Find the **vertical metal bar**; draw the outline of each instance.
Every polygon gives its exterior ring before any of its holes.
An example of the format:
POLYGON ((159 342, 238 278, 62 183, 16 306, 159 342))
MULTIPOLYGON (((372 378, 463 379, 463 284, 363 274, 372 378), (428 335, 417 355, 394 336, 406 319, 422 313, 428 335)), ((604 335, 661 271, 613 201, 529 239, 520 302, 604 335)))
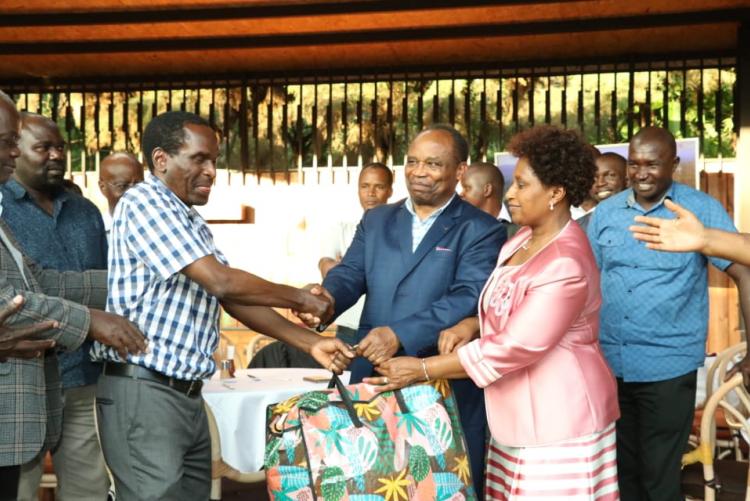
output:
POLYGON ((472 134, 471 107, 471 94, 472 80, 468 79, 465 80, 466 84, 466 91, 464 97, 464 107, 463 113, 467 139, 470 145, 473 144, 472 138, 472 134))
POLYGON ((700 70, 700 81, 698 89, 697 102, 697 114, 700 145, 700 151, 703 151, 704 143, 704 133, 705 135, 704 126, 704 71, 703 62, 701 59, 700 70))
POLYGON ((424 79, 420 76, 420 81, 417 112, 418 119, 419 131, 421 131, 424 127, 424 83, 424 79))
POLYGON ((718 152, 721 153, 722 143, 722 75, 721 77, 722 70, 720 64, 717 70, 718 71, 717 86, 715 100, 715 128, 717 132, 718 148, 718 152))
POLYGON ((584 75, 582 71, 580 75, 579 85, 579 89, 577 95, 577 124, 579 129, 581 133, 585 135, 584 124, 584 75))
POLYGON ((370 159, 371 161, 378 160, 383 160, 377 157, 377 138, 379 137, 378 114, 378 82, 377 77, 373 84, 373 99, 371 100, 370 107, 371 114, 370 121, 373 127, 373 136, 374 156, 370 159))
POLYGON ((392 164, 395 135, 395 130, 393 112, 393 78, 392 75, 388 82, 389 88, 389 94, 388 96, 386 117, 388 126, 388 158, 386 163, 390 166, 392 164))
POLYGON ((645 122, 646 126, 651 126, 652 104, 651 94, 652 84, 652 71, 650 63, 647 70, 648 72, 647 84, 646 97, 646 111, 645 122))
POLYGON ((225 92, 225 98, 223 110, 222 124, 223 128, 224 140, 226 156, 226 164, 228 171, 231 165, 230 132, 230 113, 231 109, 230 100, 230 90, 228 85, 224 88, 225 92))
MULTIPOLYGON (((259 140, 260 136, 259 109, 260 101, 263 96, 258 95, 260 87, 256 79, 252 86, 247 86, 243 91, 246 100, 249 99, 252 105, 252 127, 254 154, 253 155, 253 165, 249 166, 249 139, 248 142, 248 163, 242 167, 242 177, 244 185, 246 171, 254 169, 259 173, 260 167, 260 155, 259 140), (252 96, 247 96, 249 90, 252 96)), ((247 121, 247 108, 244 113, 240 114, 240 124, 247 121)), ((245 133, 241 136, 247 138, 247 126, 245 126, 245 133)))
POLYGON ((596 131, 596 140, 597 144, 601 143, 601 68, 597 68, 597 85, 594 97, 594 116, 596 131))
POLYGON ((110 138, 110 148, 114 148, 115 142, 115 130, 114 117, 115 119, 114 110, 114 93, 112 90, 110 93, 110 98, 107 109, 108 113, 108 130, 110 138))
POLYGON ((519 82, 517 71, 514 81, 514 87, 512 93, 512 119, 514 123, 514 131, 518 132, 520 127, 519 120, 519 88, 518 90, 519 82))
POLYGON ((498 123, 498 145, 503 145, 503 130, 504 126, 503 121, 503 79, 501 71, 498 75, 498 85, 496 105, 496 116, 498 123))
POLYGON ((43 109, 44 93, 40 91, 38 94, 39 97, 37 105, 37 114, 42 115, 43 115, 43 109))
POLYGON ((662 103, 663 101, 662 117, 663 127, 669 130, 669 107, 670 103, 669 94, 669 62, 665 60, 665 76, 663 84, 663 90, 662 103))
POLYGON ((359 97, 356 106, 356 110, 358 130, 358 166, 361 167, 363 163, 362 155, 363 141, 363 85, 362 78, 360 75, 359 90, 359 97))
POLYGON ((126 87, 124 93, 124 97, 122 105, 122 118, 121 129, 124 135, 125 141, 125 146, 126 150, 129 142, 129 133, 130 129, 129 118, 129 107, 130 93, 126 87))
POLYGON ((561 92, 561 123, 563 128, 567 128, 567 78, 566 67, 562 70, 565 72, 563 76, 563 88, 561 92))
POLYGON ((173 88, 172 83, 169 83, 167 89, 168 94, 167 111, 172 111, 173 109, 173 91, 172 93, 173 88))
POLYGON ((329 79, 328 87, 329 85, 328 102, 326 108, 326 129, 327 133, 326 140, 326 144, 328 153, 327 157, 329 169, 333 164, 333 135, 334 127, 333 120, 334 122, 333 105, 333 80, 329 79))
POLYGON ((551 77, 549 68, 548 67, 547 80, 547 84, 545 92, 545 124, 551 124, 551 87, 552 89, 551 81, 551 77))
POLYGON ((348 142, 349 122, 348 111, 348 77, 345 77, 344 84, 344 97, 341 104, 341 112, 343 144, 343 164, 347 169, 348 174, 348 154, 347 150, 348 142))
POLYGON ((628 97, 628 101, 627 128, 627 140, 629 141, 633 134, 634 98, 634 88, 635 84, 634 71, 634 66, 631 62, 629 72, 628 97))
POLYGON ((450 125, 455 127, 455 79, 453 76, 451 79, 451 92, 449 96, 448 111, 449 121, 450 125))
POLYGON ((408 148, 410 134, 409 127, 409 117, 408 98, 409 88, 406 76, 403 83, 404 87, 402 102, 402 121, 404 125, 404 145, 408 148))
POLYGON ((302 108, 303 96, 303 86, 300 82, 299 89, 299 99, 297 105, 296 115, 297 121, 296 125, 297 131, 298 173, 298 182, 302 183, 304 181, 301 174, 302 174, 303 152, 303 112, 302 108))
POLYGON ((288 98, 289 94, 288 87, 288 81, 285 80, 282 86, 283 90, 282 120, 281 123, 281 137, 283 145, 284 159, 284 164, 285 178, 288 185, 291 181, 288 149, 288 137, 289 133, 288 128, 289 113, 288 106, 288 98))
POLYGON ((183 84, 182 93, 182 101, 180 105, 181 112, 185 112, 187 108, 187 90, 185 84, 183 84))
POLYGON ((100 109, 101 111, 100 94, 97 88, 96 94, 94 112, 94 129, 96 136, 96 148, 98 152, 100 145, 100 109))
POLYGON ((143 96, 144 94, 142 85, 139 91, 139 98, 136 111, 137 129, 139 138, 143 138, 144 114, 144 107, 143 96))
POLYGON ((680 125, 681 135, 683 138, 687 137, 687 76, 686 61, 683 61, 682 76, 682 84, 680 94, 680 125))
MULTIPOLYGON (((274 83, 272 78, 269 85, 269 99, 267 107, 267 137, 269 144, 269 165, 272 182, 275 185, 276 181, 274 163, 274 134, 273 130, 274 126, 273 114, 274 106, 274 83)), ((255 167, 256 171, 257 179, 260 180, 261 174, 261 167, 258 163, 255 167)), ((257 151, 257 145, 256 147, 256 153, 257 151)))
POLYGON ((86 138, 86 93, 84 88, 81 93, 82 99, 81 106, 79 111, 80 115, 81 145, 81 170, 85 176, 86 164, 86 152, 87 154, 86 145, 87 145, 86 138))
POLYGON ((153 91, 153 95, 152 110, 151 119, 155 118, 158 114, 158 90, 155 88, 153 91))
MULTIPOLYGON (((243 181, 246 172, 251 169, 250 160, 250 155, 249 130, 250 126, 248 118, 249 109, 248 108, 248 95, 251 91, 253 104, 252 111, 252 128, 253 138, 257 137, 257 117, 255 89, 257 84, 253 85, 252 90, 247 81, 243 80, 239 88, 240 98, 239 108, 237 118, 238 131, 240 143, 240 169, 243 181)), ((257 168, 255 161, 252 168, 257 168)), ((229 104, 229 93, 227 101, 229 104)))
POLYGON ((433 116, 432 123, 439 123, 440 121, 439 95, 439 75, 436 78, 436 89, 435 94, 433 97, 433 110, 432 108, 433 116))
POLYGON ((613 89, 610 95, 610 122, 613 134, 614 141, 620 141, 620 136, 618 124, 618 119, 617 112, 618 114, 617 87, 617 72, 615 67, 613 75, 613 89))
POLYGON ((529 101, 528 116, 529 126, 532 127, 535 125, 535 105, 534 101, 535 97, 535 86, 536 78, 533 72, 530 78, 530 83, 528 91, 528 103, 529 101))
POLYGON ((51 95, 51 118, 53 122, 57 123, 59 115, 58 107, 59 105, 59 92, 55 88, 51 95))
POLYGON ((194 113, 199 116, 203 116, 201 114, 201 93, 202 89, 199 85, 194 91, 195 99, 194 109, 194 113))
POLYGON ((215 84, 212 84, 211 91, 211 99, 209 105, 208 119, 211 127, 215 129, 217 127, 216 122, 216 88, 215 84))
POLYGON ((68 147, 66 150, 67 162, 66 173, 69 179, 72 173, 72 161, 71 152, 72 134, 74 126, 73 110, 72 110, 70 89, 66 89, 65 123, 66 141, 68 142, 68 147))
POLYGON ((312 129, 314 146, 313 157, 313 166, 317 166, 317 162, 320 155, 320 145, 318 131, 318 126, 317 122, 318 118, 318 83, 317 78, 314 81, 314 103, 312 107, 312 129))

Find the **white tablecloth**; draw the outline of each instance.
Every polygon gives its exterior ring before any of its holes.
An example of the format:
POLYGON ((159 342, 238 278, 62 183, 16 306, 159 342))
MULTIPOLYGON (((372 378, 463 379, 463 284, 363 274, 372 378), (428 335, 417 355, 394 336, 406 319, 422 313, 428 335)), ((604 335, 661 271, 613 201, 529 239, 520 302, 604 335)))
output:
MULTIPOLYGON (((292 369, 253 369, 236 371, 235 378, 227 380, 212 379, 203 386, 203 397, 211 409, 215 417, 220 437, 222 461, 240 472, 254 472, 262 469, 265 445, 266 409, 268 405, 277 403, 297 394, 327 387, 327 382, 316 383, 302 380, 306 376, 330 376, 331 372, 321 369, 290 368, 292 369)), ((341 376, 343 383, 348 383, 350 373, 346 372, 341 376)))

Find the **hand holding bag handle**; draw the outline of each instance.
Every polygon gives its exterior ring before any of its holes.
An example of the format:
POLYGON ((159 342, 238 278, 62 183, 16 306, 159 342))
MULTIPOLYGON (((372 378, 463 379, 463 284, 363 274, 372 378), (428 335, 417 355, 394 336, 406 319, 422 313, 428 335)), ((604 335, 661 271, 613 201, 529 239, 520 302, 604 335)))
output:
MULTIPOLYGON (((358 428, 364 426, 358 416, 349 392, 337 374, 333 374, 328 386, 329 389, 336 387, 339 392, 342 401, 355 427, 358 428)), ((409 409, 404 400, 401 390, 395 390, 393 392, 399 407, 402 413, 408 413, 409 409)))

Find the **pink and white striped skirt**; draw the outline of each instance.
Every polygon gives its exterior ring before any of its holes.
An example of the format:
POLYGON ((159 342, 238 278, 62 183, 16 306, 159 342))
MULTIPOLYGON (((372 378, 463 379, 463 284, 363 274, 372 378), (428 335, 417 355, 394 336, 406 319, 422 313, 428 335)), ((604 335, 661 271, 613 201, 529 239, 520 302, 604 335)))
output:
POLYGON ((552 499, 612 501, 619 500, 616 458, 615 428, 614 423, 601 432, 548 446, 532 447, 506 447, 490 439, 488 450, 485 500, 515 501, 548 500, 552 499))

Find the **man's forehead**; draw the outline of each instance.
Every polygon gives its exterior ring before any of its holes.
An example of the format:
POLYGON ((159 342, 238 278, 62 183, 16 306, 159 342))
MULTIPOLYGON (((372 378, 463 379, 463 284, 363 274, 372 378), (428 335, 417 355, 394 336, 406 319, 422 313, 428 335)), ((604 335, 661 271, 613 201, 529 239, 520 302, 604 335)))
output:
POLYGON ((0 100, 0 134, 4 135, 11 133, 17 133, 19 128, 20 116, 19 112, 14 107, 2 100, 0 100))
POLYGON ((38 139, 42 138, 49 139, 53 139, 58 141, 62 141, 62 136, 58 127, 55 123, 45 119, 37 119, 37 117, 32 117, 35 119, 27 119, 23 120, 21 131, 22 138, 25 135, 38 139))

